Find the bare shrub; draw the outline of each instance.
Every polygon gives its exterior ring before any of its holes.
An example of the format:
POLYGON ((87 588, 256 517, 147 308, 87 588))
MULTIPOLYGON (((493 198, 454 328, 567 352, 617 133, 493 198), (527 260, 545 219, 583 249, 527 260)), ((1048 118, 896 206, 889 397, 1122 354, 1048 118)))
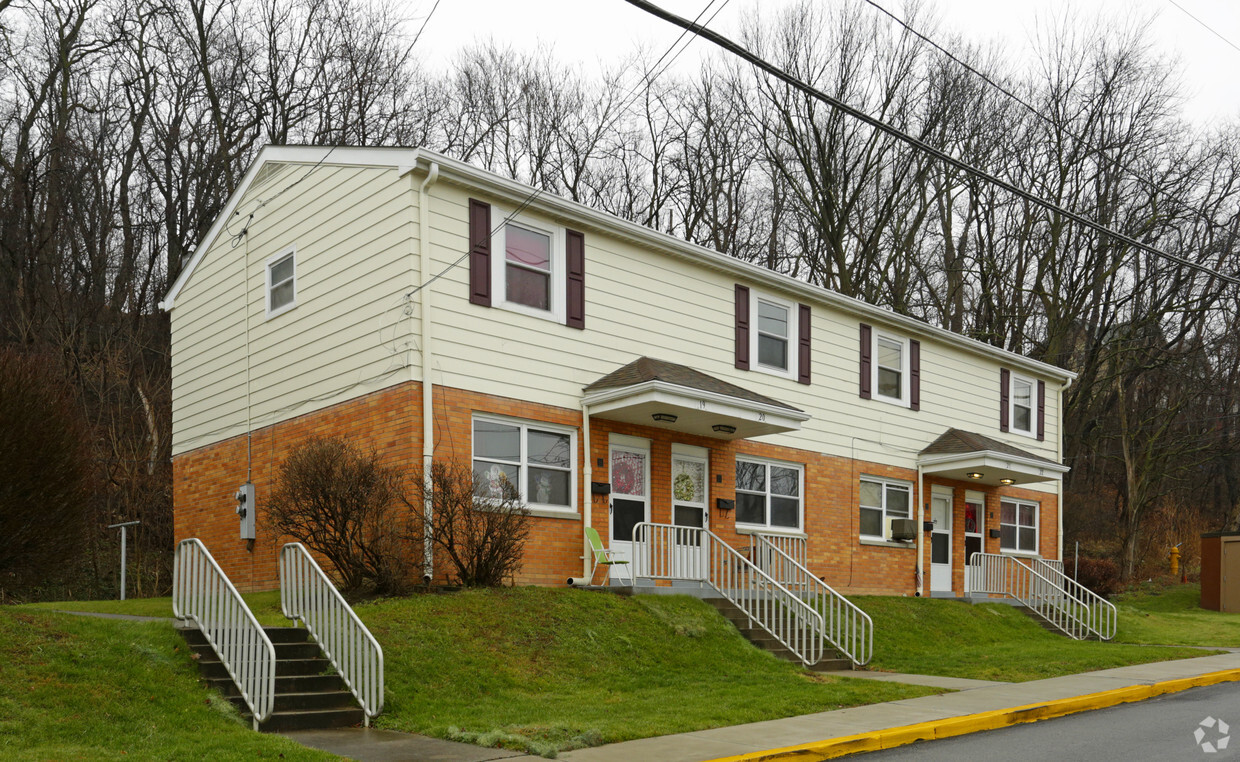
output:
POLYGON ((429 480, 424 474, 420 479, 409 503, 415 523, 424 526, 427 503, 431 506, 431 528, 437 557, 449 561, 454 571, 453 582, 470 587, 500 586, 520 569, 524 545, 530 534, 529 514, 515 485, 503 478, 496 482, 475 473, 467 463, 435 461, 431 464, 429 480))
POLYGON ((1120 573, 1119 566, 1112 560, 1107 558, 1081 557, 1077 563, 1076 573, 1078 582, 1099 595, 1108 598, 1120 589, 1120 573))
POLYGON ((407 588, 413 563, 412 550, 404 541, 408 533, 407 520, 400 500, 402 479, 398 468, 382 465, 376 452, 365 453, 342 437, 316 438, 296 448, 280 467, 268 508, 274 530, 304 543, 311 550, 325 557, 333 566, 343 589, 352 593, 371 590, 380 594, 395 594, 407 588))
POLYGON ((87 518, 91 462, 90 437, 83 417, 57 365, 40 357, 0 347, 0 599, 25 598, 60 579, 79 558, 87 518))

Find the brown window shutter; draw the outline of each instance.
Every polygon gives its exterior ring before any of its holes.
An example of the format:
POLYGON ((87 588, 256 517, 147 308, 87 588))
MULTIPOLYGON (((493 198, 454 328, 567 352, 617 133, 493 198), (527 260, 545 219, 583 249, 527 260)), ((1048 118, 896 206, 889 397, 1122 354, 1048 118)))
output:
POLYGON ((491 294, 491 246, 490 205, 471 198, 469 202, 469 269, 470 299, 471 303, 489 307, 492 303, 491 294))
POLYGON ((860 324, 860 398, 871 399, 872 370, 871 366, 872 344, 872 330, 869 325, 860 324))
POLYGON ((735 289, 735 367, 744 370, 748 370, 750 366, 750 342, 749 331, 750 291, 747 286, 736 284, 735 289))
POLYGON ((798 383, 807 385, 811 383, 811 309, 808 305, 799 304, 798 346, 798 383))
POLYGON ((1011 384, 1010 371, 1007 369, 1001 369, 1000 422, 1000 430, 1003 432, 1009 432, 1010 398, 1010 388, 1011 384))
POLYGON ((909 361, 910 373, 910 409, 914 411, 920 411, 920 342, 916 340, 909 340, 910 357, 909 361))
POLYGON ((579 232, 568 230, 566 234, 567 291, 566 302, 566 326, 584 330, 584 235, 579 232))
POLYGON ((1039 379, 1037 387, 1037 441, 1045 441, 1045 399, 1046 395, 1045 382, 1039 379))

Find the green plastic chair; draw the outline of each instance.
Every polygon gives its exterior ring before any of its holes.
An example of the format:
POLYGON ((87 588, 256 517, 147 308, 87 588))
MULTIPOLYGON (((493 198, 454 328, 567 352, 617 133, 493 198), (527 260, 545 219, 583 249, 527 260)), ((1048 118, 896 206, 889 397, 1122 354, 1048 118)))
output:
POLYGON ((629 577, 630 587, 634 584, 631 568, 628 560, 615 558, 613 549, 604 548, 597 530, 592 527, 586 527, 585 532, 586 536, 590 543, 593 554, 594 564, 589 579, 590 584, 593 584, 593 580, 599 565, 610 567, 614 565, 624 565, 629 577))

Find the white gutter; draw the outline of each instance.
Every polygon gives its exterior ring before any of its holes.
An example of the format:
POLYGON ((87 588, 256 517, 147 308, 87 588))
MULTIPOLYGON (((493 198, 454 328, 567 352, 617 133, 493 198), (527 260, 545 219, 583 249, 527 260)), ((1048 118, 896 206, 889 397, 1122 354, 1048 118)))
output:
MULTIPOLYGON (((432 265, 431 261, 429 227, 429 189, 439 178, 439 164, 432 161, 429 166, 428 174, 419 187, 419 250, 420 260, 417 281, 412 285, 415 289, 421 287, 419 294, 422 394, 422 437, 423 447, 422 460, 424 485, 430 486, 434 447, 432 364, 434 359, 431 305, 433 290, 427 284, 432 265)), ((423 578, 428 584, 433 578, 433 532, 432 528, 433 510, 432 502, 424 499, 424 551, 423 578)))
MULTIPOLYGON (((1063 442, 1062 429, 1064 417, 1063 403, 1065 391, 1072 385, 1073 379, 1069 378, 1057 391, 1056 446, 1056 460, 1061 464, 1063 459, 1063 442)), ((1058 525, 1058 560, 1063 562, 1064 535, 1063 537, 1064 514, 1063 489, 1063 480, 1059 478, 1056 482, 1057 511, 1058 525)))

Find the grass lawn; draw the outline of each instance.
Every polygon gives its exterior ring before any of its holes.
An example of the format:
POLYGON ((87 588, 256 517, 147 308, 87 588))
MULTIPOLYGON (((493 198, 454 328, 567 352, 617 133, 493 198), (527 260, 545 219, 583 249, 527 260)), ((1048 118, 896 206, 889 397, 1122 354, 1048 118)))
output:
MULTIPOLYGON (((948 600, 890 597, 859 597, 852 600, 874 619, 874 656, 870 668, 879 670, 1018 682, 1141 663, 1203 656, 1210 652, 1186 648, 1160 648, 1112 642, 1078 641, 1046 631, 1024 613, 1004 604, 971 604, 948 600)), ((1121 610, 1119 632, 1124 633, 1125 620, 1133 617, 1121 610)))
POLYGON ((1200 588, 1198 584, 1178 584, 1166 586, 1155 583, 1144 585, 1133 591, 1116 596, 1113 601, 1120 613, 1116 640, 1128 643, 1167 644, 1232 647, 1240 647, 1240 614, 1218 612, 1200 608, 1200 588))
POLYGON ((314 760, 335 758, 277 736, 253 733, 229 703, 199 684, 195 667, 180 636, 165 624, 128 622, 43 613, 15 607, 0 607, 0 758, 7 760, 90 759, 258 759, 314 760))
MULTIPOLYGON (((46 611, 64 610, 69 611, 110 613, 143 616, 173 618, 171 597, 142 599, 53 602, 25 604, 17 608, 46 611)), ((261 624, 272 626, 288 626, 293 623, 281 614, 278 590, 254 593, 245 593, 243 597, 261 624)))

